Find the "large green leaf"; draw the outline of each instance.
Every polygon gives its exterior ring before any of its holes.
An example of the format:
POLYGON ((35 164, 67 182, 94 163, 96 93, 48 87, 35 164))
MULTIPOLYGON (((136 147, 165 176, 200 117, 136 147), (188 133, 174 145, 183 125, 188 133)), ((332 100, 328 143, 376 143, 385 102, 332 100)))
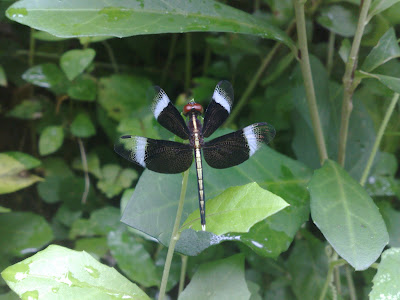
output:
POLYGON ((371 292, 369 295, 369 299, 373 300, 388 299, 398 299, 400 288, 400 248, 392 248, 385 251, 382 255, 382 259, 379 265, 378 270, 376 274, 373 279, 374 284, 371 292))
POLYGON ((333 161, 327 160, 321 169, 316 170, 309 184, 309 188, 311 196, 311 212, 314 223, 315 223, 338 254, 351 264, 357 270, 363 270, 369 267, 380 255, 383 249, 388 243, 389 238, 385 224, 379 211, 373 201, 364 189, 344 170, 339 165, 333 161))
MULTIPOLYGON (((343 95, 343 87, 334 82, 330 82, 325 68, 321 62, 315 57, 311 55, 310 60, 318 106, 318 110, 325 139, 329 158, 334 159, 337 157, 341 115, 341 102, 343 95)), ((352 114, 350 120, 346 156, 345 169, 356 179, 360 178, 367 162, 375 140, 374 127, 373 121, 361 101, 355 97, 353 104, 352 114)), ((298 159, 313 169, 320 168, 320 163, 319 158, 306 98, 302 76, 299 68, 296 68, 293 77, 293 85, 292 89, 293 97, 293 102, 296 109, 293 117, 295 134, 292 144, 293 149, 298 159)))
POLYGON ((80 252, 59 246, 52 245, 44 250, 4 270, 1 274, 9 286, 15 292, 23 299, 78 299, 84 297, 88 299, 151 299, 134 284, 120 274, 114 269, 102 264, 85 252, 80 252))
POLYGON ((356 74, 362 78, 374 78, 379 80, 380 82, 393 91, 397 93, 400 93, 400 78, 378 74, 374 74, 361 71, 360 71, 356 74))
POLYGON ((48 243, 53 239, 53 234, 50 226, 43 217, 29 212, 11 212, 4 214, 0 214, 0 236, 2 237, 0 240, 0 254, 2 257, 19 256, 23 256, 29 253, 35 252, 48 243))
POLYGON ((376 1, 372 1, 369 11, 369 13, 368 18, 372 18, 375 15, 380 13, 394 5, 400 1, 400 0, 374 0, 376 1))
MULTIPOLYGON (((266 147, 256 154, 248 161, 236 167, 217 170, 204 164, 204 179, 206 199, 212 199, 230 187, 243 185, 252 182, 256 182, 263 188, 283 198, 290 206, 253 226, 248 233, 231 233, 219 236, 208 232, 197 232, 192 229, 184 230, 176 246, 176 250, 187 255, 196 255, 212 245, 231 240, 240 241, 261 255, 275 257, 288 248, 299 227, 308 219, 309 210, 308 205, 308 193, 305 187, 309 179, 310 173, 308 169, 299 163, 266 147)), ((159 240, 164 245, 168 246, 175 218, 181 188, 182 178, 181 174, 160 174, 145 170, 140 178, 133 195, 123 214, 122 221, 128 225, 137 229, 159 240)), ((190 171, 189 179, 184 208, 182 222, 194 211, 198 209, 198 193, 194 164, 190 171)))
POLYGON ((131 1, 123 0, 113 4, 106 1, 91 0, 87 1, 71 0, 66 2, 62 1, 42 0, 37 1, 23 0, 12 5, 6 12, 8 18, 31 27, 48 32, 54 35, 64 37, 91 36, 112 36, 123 37, 144 34, 152 34, 178 32, 217 31, 250 34, 281 41, 290 47, 294 47, 292 40, 281 30, 244 12, 211 0, 196 1, 176 0, 166 2, 153 0, 143 1, 131 1))
POLYGON ((29 186, 34 183, 42 180, 43 179, 26 171, 27 170, 38 165, 39 161, 28 155, 23 153, 17 152, 10 152, 6 153, 0 153, 0 194, 10 193, 24 188, 29 186))
POLYGON ((68 81, 64 73, 60 69, 57 65, 49 63, 45 63, 40 65, 34 66, 27 70, 22 76, 23 79, 33 84, 41 87, 48 88, 52 90, 58 94, 65 93, 68 85, 68 81))
POLYGON ((89 116, 85 113, 78 113, 75 118, 71 124, 71 132, 74 136, 82 138, 86 138, 95 135, 96 131, 96 129, 94 125, 89 116))
POLYGON ((379 66, 392 59, 400 56, 400 48, 398 44, 394 29, 390 28, 381 38, 378 43, 371 51, 366 58, 361 68, 363 70, 367 72, 371 72, 372 71, 379 66))
POLYGON ((356 9, 354 9, 346 5, 338 4, 334 4, 329 6, 324 7, 320 10, 320 14, 317 19, 318 23, 329 30, 339 35, 346 37, 352 37, 356 31, 358 16, 356 9))
MULTIPOLYGON (((274 214, 283 209, 288 205, 281 197, 277 196, 270 192, 259 187, 257 183, 249 183, 247 185, 229 188, 215 198, 211 199, 207 202, 207 230, 217 235, 221 235, 230 232, 248 232, 253 225, 274 214)), ((181 230, 189 227, 195 230, 201 230, 199 216, 199 211, 195 211, 187 218, 182 227, 181 230)))
POLYGON ((244 257, 241 255, 237 255, 201 265, 189 284, 177 299, 182 300, 188 299, 192 300, 213 299, 249 299, 251 294, 247 287, 244 274, 244 257))

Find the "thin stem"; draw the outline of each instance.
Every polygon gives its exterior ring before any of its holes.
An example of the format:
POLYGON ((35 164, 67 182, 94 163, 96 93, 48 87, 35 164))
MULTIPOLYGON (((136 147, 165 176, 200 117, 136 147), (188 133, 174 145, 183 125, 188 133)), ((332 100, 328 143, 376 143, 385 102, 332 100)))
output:
POLYGON ((176 34, 172 34, 171 39, 170 45, 167 58, 162 74, 160 82, 161 87, 162 86, 164 86, 171 63, 175 53, 175 49, 178 35, 176 34))
MULTIPOLYGON (((235 119, 243 107, 247 102, 250 95, 251 95, 260 79, 262 74, 271 62, 274 57, 283 43, 277 42, 274 46, 264 59, 262 61, 260 66, 251 80, 249 84, 236 105, 235 106, 227 121, 226 121, 224 126, 229 126, 235 119)), ((288 33, 292 31, 296 22, 292 21, 288 27, 286 31, 288 33)))
POLYGON ((180 223, 183 210, 183 206, 186 193, 188 178, 189 173, 189 169, 183 173, 182 187, 177 212, 173 229, 169 245, 164 268, 160 289, 158 300, 164 299, 167 284, 171 265, 172 260, 176 244, 180 237, 179 228, 180 223))
POLYGON ((368 161, 361 178, 360 183, 363 187, 365 184, 366 180, 368 176, 380 144, 385 130, 392 114, 399 98, 399 94, 395 93, 387 110, 383 120, 379 129, 370 155, 368 161))
POLYGON ((361 2, 361 10, 351 50, 346 65, 345 73, 343 78, 344 90, 342 105, 341 120, 340 134, 339 138, 338 159, 339 165, 340 163, 343 167, 345 163, 345 156, 348 133, 349 121, 353 105, 352 100, 353 93, 355 89, 359 82, 354 81, 354 75, 357 65, 358 54, 360 46, 361 40, 365 27, 367 24, 366 20, 368 11, 372 0, 365 0, 361 2))
POLYGON ((357 300, 356 293, 354 285, 354 283, 351 272, 350 273, 350 268, 347 264, 345 267, 345 272, 348 286, 350 297, 351 300, 357 300))
POLYGON ((330 283, 331 283, 332 279, 332 274, 335 267, 338 266, 346 264, 346 262, 344 259, 341 259, 333 261, 330 262, 326 280, 325 281, 323 288, 320 295, 319 300, 324 300, 330 283))
POLYGON ((90 183, 88 171, 88 167, 86 155, 83 143, 81 139, 79 137, 78 139, 78 143, 80 151, 82 162, 84 174, 85 182, 85 187, 81 202, 82 204, 86 204, 88 193, 89 193, 90 183))
POLYGON ((328 44, 327 61, 326 66, 327 64, 327 69, 328 77, 330 77, 333 65, 334 46, 335 44, 335 33, 332 31, 330 31, 328 44))
POLYGON ((296 21, 298 38, 299 48, 299 57, 308 105, 314 133, 318 149, 320 161, 321 165, 328 157, 324 138, 320 120, 317 105, 311 70, 308 51, 306 31, 304 8, 304 0, 294 0, 294 4, 296 16, 296 21))
POLYGON ((191 52, 191 35, 190 33, 186 33, 185 35, 186 47, 186 54, 185 73, 185 81, 184 85, 186 93, 188 91, 189 91, 191 76, 191 61, 192 57, 191 52))
POLYGON ((117 63, 116 58, 112 49, 107 41, 102 41, 102 43, 106 50, 108 54, 115 73, 119 73, 119 68, 117 63))
POLYGON ((186 270, 187 266, 188 256, 184 255, 182 255, 181 258, 182 263, 181 268, 180 280, 179 284, 178 295, 179 296, 183 290, 185 283, 186 270))

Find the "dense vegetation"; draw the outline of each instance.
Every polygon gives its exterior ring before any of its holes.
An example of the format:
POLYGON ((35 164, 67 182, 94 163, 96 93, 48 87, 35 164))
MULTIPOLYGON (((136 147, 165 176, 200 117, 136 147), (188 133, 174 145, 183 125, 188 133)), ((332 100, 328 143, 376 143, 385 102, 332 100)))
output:
POLYGON ((398 166, 400 151, 400 71, 398 35, 400 20, 400 0, 348 0, 338 1, 266 0, 223 2, 173 0, 169 1, 41 0, 8 1, 0 2, 0 98, 0 195, 0 299, 94 299, 134 299, 163 298, 165 293, 173 299, 361 299, 398 299, 400 294, 400 184, 398 166), (234 88, 235 99, 232 113, 219 135, 256 122, 269 122, 277 131, 275 139, 242 165, 220 171, 204 166, 208 232, 200 232, 195 166, 183 175, 166 175, 144 170, 120 158, 113 150, 114 140, 123 133, 161 139, 176 139, 158 124, 151 112, 148 91, 153 85, 160 85, 179 109, 192 98, 206 107, 215 86, 222 79, 230 80, 234 88))

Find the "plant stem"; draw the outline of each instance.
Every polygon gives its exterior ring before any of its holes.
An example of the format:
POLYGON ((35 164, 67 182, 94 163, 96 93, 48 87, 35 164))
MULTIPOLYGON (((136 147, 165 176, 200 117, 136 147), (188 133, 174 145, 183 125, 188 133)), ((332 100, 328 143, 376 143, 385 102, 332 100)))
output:
POLYGON ((171 39, 170 45, 167 58, 163 71, 160 82, 160 86, 164 86, 166 78, 167 78, 168 71, 175 53, 175 48, 177 40, 178 35, 176 34, 172 34, 171 39))
POLYGON ((86 155, 83 143, 81 139, 79 138, 77 138, 80 151, 82 162, 84 174, 85 181, 85 185, 84 192, 82 196, 81 202, 82 204, 86 204, 87 198, 89 192, 90 186, 90 181, 88 171, 88 167, 86 155))
POLYGON ((332 280, 332 274, 335 267, 338 266, 343 265, 347 263, 344 259, 337 259, 339 260, 332 261, 330 262, 326 280, 325 282, 319 298, 319 300, 324 300, 330 283, 332 280))
POLYGON ((188 256, 184 255, 182 255, 181 258, 182 263, 181 268, 180 280, 179 284, 178 295, 179 296, 183 290, 185 283, 186 270, 187 266, 188 256))
POLYGON ((365 27, 367 24, 366 20, 368 11, 372 0, 365 0, 361 2, 361 10, 352 46, 346 65, 345 73, 343 78, 344 90, 342 105, 341 119, 341 123, 339 140, 338 157, 338 161, 340 165, 344 166, 345 162, 345 156, 349 122, 351 112, 353 107, 352 103, 352 99, 353 93, 358 83, 354 81, 354 73, 356 69, 357 65, 358 54, 360 46, 361 40, 365 27))
POLYGON ((350 297, 351 300, 357 300, 355 288, 354 286, 354 282, 352 276, 350 272, 350 268, 347 264, 345 267, 346 278, 347 280, 350 297))
POLYGON ((191 35, 190 33, 186 33, 185 35, 186 47, 186 54, 185 73, 185 80, 184 87, 186 92, 188 92, 190 87, 191 73, 191 35))
MULTIPOLYGON (((277 52, 282 45, 282 43, 278 42, 274 46, 264 59, 262 61, 260 66, 251 80, 249 84, 236 105, 229 117, 224 126, 226 127, 230 125, 235 119, 241 110, 248 100, 249 97, 254 90, 262 75, 265 70, 270 63, 277 52)), ((291 32, 294 27, 295 23, 293 20, 288 27, 286 31, 287 33, 291 32)))
POLYGON ((306 31, 304 8, 304 0, 294 0, 294 5, 295 9, 297 30, 299 47, 299 52, 298 56, 299 58, 306 94, 308 106, 312 123, 314 134, 316 141, 318 149, 320 161, 321 165, 328 157, 324 138, 318 111, 310 64, 308 51, 306 31))
POLYGON ((385 130, 392 114, 399 98, 399 94, 395 93, 387 110, 383 120, 379 129, 370 155, 368 161, 361 178, 360 183, 363 187, 365 184, 366 180, 368 176, 380 144, 385 130))
POLYGON ((335 40, 335 33, 331 31, 330 30, 328 45, 327 61, 326 65, 328 76, 329 77, 330 77, 332 69, 333 63, 334 48, 335 40))
POLYGON ((182 214, 183 210, 183 206, 186 193, 188 178, 189 173, 189 169, 183 173, 182 185, 179 203, 172 233, 170 240, 163 273, 158 300, 162 300, 165 295, 168 278, 174 251, 176 244, 180 237, 179 228, 182 214))
POLYGON ((112 65, 115 73, 119 73, 119 69, 114 53, 112 49, 107 41, 102 41, 102 43, 104 46, 108 54, 112 65))

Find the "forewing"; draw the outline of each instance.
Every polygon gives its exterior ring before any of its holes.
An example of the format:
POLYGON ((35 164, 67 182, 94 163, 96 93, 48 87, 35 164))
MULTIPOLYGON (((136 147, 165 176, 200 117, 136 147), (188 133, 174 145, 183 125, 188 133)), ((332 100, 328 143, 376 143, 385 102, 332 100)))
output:
POLYGON ((154 87, 155 93, 153 102, 152 109, 154 115, 159 124, 179 137, 185 140, 189 139, 189 130, 183 118, 179 112, 169 99, 166 93, 159 87, 154 87))
POLYGON ((255 123, 240 130, 214 139, 204 144, 203 151, 204 158, 209 165, 214 168, 221 169, 231 167, 240 164, 248 159, 260 148, 262 144, 267 144, 275 137, 275 130, 272 125, 265 123, 255 123))
POLYGON ((163 140, 158 140, 136 136, 126 135, 119 138, 114 147, 114 149, 119 155, 132 162, 155 172, 173 174, 183 172, 189 168, 192 163, 193 157, 193 149, 189 144, 185 144, 163 140))
POLYGON ((205 113, 202 132, 204 137, 209 137, 217 129, 223 124, 230 114, 234 97, 233 88, 231 84, 227 81, 222 81, 217 84, 215 89, 211 100, 207 108, 205 113))

